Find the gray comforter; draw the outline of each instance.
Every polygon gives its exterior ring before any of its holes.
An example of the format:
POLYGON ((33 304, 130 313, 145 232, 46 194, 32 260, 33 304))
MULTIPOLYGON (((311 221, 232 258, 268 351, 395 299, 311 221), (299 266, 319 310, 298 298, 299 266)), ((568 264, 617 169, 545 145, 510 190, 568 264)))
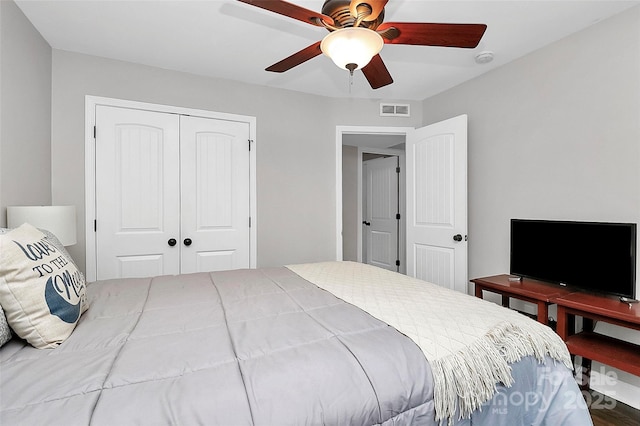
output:
MULTIPOLYGON (((166 424, 187 425, 304 425, 434 424, 433 391, 430 367, 421 351, 411 340, 388 325, 299 277, 286 268, 275 268, 96 282, 88 286, 90 305, 71 337, 56 349, 38 351, 15 338, 0 350, 0 424, 87 425, 166 424)), ((500 387, 495 399, 474 415, 473 424, 585 424, 584 411, 566 411, 566 400, 546 399, 513 405, 510 394, 530 392, 554 396, 566 389, 573 391, 576 386, 565 366, 541 365, 529 357, 514 365, 515 386, 508 390, 500 387), (555 377, 553 382, 539 377, 555 377)))
POLYGON ((90 307, 69 339, 55 350, 38 350, 25 346, 2 349, 2 424, 82 424, 111 425, 138 424, 217 424, 221 425, 348 424, 360 425, 393 422, 409 424, 424 416, 433 417, 429 366, 418 347, 410 340, 392 328, 304 280, 285 268, 235 271, 142 279, 105 281, 88 285, 90 307))

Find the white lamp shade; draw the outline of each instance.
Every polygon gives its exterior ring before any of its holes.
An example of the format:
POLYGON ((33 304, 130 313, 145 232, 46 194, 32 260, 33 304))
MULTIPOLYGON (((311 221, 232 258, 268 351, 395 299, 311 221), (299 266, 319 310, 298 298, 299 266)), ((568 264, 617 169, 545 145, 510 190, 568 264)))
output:
POLYGON ((25 223, 28 223, 34 227, 47 230, 53 233, 60 241, 65 246, 69 246, 77 243, 76 236, 76 210, 75 206, 7 206, 7 224, 9 228, 16 228, 25 223))
POLYGON ((322 40, 320 47, 323 53, 331 58, 338 67, 346 69, 348 64, 356 64, 358 70, 367 65, 373 57, 380 52, 384 44, 382 37, 374 31, 369 29, 356 27, 349 27, 333 31, 322 40))

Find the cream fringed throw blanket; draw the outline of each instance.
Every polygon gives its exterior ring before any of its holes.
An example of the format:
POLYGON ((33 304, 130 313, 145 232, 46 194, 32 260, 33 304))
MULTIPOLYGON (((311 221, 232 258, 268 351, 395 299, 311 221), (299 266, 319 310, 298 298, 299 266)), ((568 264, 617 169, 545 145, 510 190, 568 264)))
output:
POLYGON ((460 418, 466 418, 483 403, 492 398, 498 382, 510 387, 513 381, 509 364, 530 355, 542 362, 546 354, 572 368, 570 356, 564 343, 551 329, 516 312, 478 298, 455 292, 427 282, 368 265, 352 262, 327 262, 287 266, 293 272, 392 326, 412 339, 423 351, 433 370, 436 420, 451 419, 455 414, 458 405, 460 418))

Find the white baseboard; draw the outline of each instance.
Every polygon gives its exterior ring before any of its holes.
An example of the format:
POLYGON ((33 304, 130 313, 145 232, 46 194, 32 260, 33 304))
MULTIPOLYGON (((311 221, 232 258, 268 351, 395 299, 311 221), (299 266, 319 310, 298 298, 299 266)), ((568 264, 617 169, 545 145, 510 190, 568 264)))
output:
MULTIPOLYGON (((640 377, 634 376, 630 374, 604 365, 593 361, 590 382, 590 388, 600 393, 630 406, 636 409, 640 410, 640 377)), ((576 371, 580 372, 580 366, 577 366, 576 371)))

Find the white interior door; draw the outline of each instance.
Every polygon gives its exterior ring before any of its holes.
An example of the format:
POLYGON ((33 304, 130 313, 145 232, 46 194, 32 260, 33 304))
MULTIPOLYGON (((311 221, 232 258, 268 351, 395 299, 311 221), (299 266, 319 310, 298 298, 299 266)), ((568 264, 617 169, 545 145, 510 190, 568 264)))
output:
POLYGON ((182 116, 180 120, 181 150, 182 213, 181 224, 181 240, 182 273, 248 268, 250 264, 249 241, 249 187, 250 183, 249 138, 249 123, 187 116, 182 116))
POLYGON ((180 197, 179 176, 179 120, 177 115, 106 106, 97 106, 96 111, 96 176, 96 235, 97 279, 150 276, 180 273, 179 246, 170 246, 167 241, 179 238, 180 197))
POLYGON ((362 188, 366 190, 366 214, 364 218, 364 230, 367 256, 365 262, 377 266, 394 271, 399 270, 395 261, 399 260, 398 251, 398 220, 396 216, 399 212, 398 195, 398 157, 393 156, 373 159, 365 162, 365 177, 362 188))
POLYGON ((468 288, 467 265, 467 116, 464 115, 408 132, 406 146, 407 242, 407 274, 445 287, 466 293, 468 288))

